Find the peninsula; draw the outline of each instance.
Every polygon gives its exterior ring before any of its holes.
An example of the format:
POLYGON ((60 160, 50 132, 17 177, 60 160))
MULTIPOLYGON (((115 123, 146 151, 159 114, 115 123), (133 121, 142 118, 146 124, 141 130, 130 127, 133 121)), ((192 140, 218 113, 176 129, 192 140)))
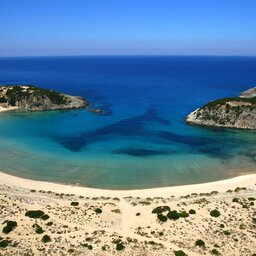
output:
POLYGON ((256 129, 256 87, 248 90, 244 92, 237 97, 231 97, 219 99, 209 102, 200 108, 197 109, 191 113, 185 118, 185 122, 189 124, 196 125, 204 126, 221 127, 225 127, 241 129, 256 129))
POLYGON ((13 86, 2 85, 0 88, 0 112, 18 109, 24 110, 35 111, 60 110, 85 108, 89 106, 89 103, 81 97, 75 96, 66 95, 53 90, 44 89, 29 85, 17 85, 13 86))

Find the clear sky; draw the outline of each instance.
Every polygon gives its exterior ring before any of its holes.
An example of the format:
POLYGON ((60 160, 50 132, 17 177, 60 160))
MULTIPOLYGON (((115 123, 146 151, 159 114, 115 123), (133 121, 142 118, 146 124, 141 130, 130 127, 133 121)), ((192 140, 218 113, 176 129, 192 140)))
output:
POLYGON ((134 55, 143 55, 148 54, 167 55, 256 55, 256 0, 0 0, 0 56, 57 55, 103 55, 107 54, 134 55))

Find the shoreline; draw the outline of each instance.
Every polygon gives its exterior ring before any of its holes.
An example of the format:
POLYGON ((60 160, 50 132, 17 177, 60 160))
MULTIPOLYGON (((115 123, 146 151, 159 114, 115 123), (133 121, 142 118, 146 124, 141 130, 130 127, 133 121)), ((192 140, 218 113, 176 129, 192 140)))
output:
POLYGON ((203 255, 224 255, 228 256, 241 255, 254 255, 256 249, 254 233, 256 221, 255 214, 256 192, 256 174, 246 175, 219 181, 199 184, 160 188, 121 191, 81 187, 23 179, 0 172, 0 216, 2 223, 0 228, 4 230, 9 226, 5 223, 17 224, 9 233, 2 232, 0 242, 0 255, 10 256, 15 255, 35 255, 39 256, 52 255, 81 255, 95 256, 120 255, 124 256, 137 255, 153 255, 157 256, 184 255, 194 256, 203 255), (31 213, 44 214, 40 217, 33 217, 31 213), (166 210, 158 214, 154 212, 162 209, 164 206, 166 210), (170 216, 175 212, 179 215, 178 219, 170 216), (198 241, 203 241, 204 247, 198 246, 198 241))
POLYGON ((4 107, 0 106, 0 113, 3 112, 7 112, 12 111, 20 109, 19 108, 14 106, 13 107, 7 106, 9 107, 4 107))
POLYGON ((154 188, 146 189, 122 190, 106 189, 102 189, 86 187, 56 183, 26 179, 14 176, 4 173, 0 171, 0 184, 13 187, 16 187, 33 190, 31 189, 50 191, 57 193, 66 193, 78 195, 95 196, 125 197, 131 196, 150 197, 155 197, 159 196, 163 197, 178 196, 182 196, 193 193, 209 193, 213 191, 225 192, 229 189, 233 190, 238 187, 246 187, 250 188, 256 185, 256 174, 243 175, 223 180, 204 183, 196 184, 154 188))

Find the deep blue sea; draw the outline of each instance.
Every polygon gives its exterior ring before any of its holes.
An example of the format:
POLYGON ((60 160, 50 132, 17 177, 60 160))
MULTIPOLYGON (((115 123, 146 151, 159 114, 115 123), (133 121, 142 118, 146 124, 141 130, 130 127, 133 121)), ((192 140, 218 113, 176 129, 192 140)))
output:
POLYGON ((101 188, 129 189, 158 187, 214 181, 248 173, 256 172, 256 133, 252 131, 207 128, 186 125, 183 120, 186 115, 203 104, 216 98, 237 95, 241 92, 256 85, 256 57, 191 57, 137 56, 99 57, 58 57, 0 58, 0 84, 30 84, 40 87, 54 89, 69 94, 82 96, 89 101, 92 107, 105 109, 106 115, 96 115, 83 110, 44 112, 18 112, 0 113, 0 170, 20 177, 101 188))

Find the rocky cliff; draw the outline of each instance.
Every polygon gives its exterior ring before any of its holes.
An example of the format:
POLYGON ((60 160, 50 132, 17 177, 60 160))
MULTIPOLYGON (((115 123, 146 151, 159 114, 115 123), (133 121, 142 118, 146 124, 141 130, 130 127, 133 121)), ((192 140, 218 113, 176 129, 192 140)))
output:
POLYGON ((191 113, 185 118, 185 122, 189 124, 205 126, 221 127, 225 127, 243 129, 256 129, 256 87, 243 92, 240 96, 236 97, 225 98, 219 99, 212 101, 197 109, 191 113))
POLYGON ((15 86, 8 86, 0 86, 0 105, 2 108, 6 108, 10 107, 11 108, 15 107, 19 109, 34 111, 57 110, 85 108, 89 105, 82 97, 66 95, 55 91, 39 88, 32 86, 17 85, 15 86))

